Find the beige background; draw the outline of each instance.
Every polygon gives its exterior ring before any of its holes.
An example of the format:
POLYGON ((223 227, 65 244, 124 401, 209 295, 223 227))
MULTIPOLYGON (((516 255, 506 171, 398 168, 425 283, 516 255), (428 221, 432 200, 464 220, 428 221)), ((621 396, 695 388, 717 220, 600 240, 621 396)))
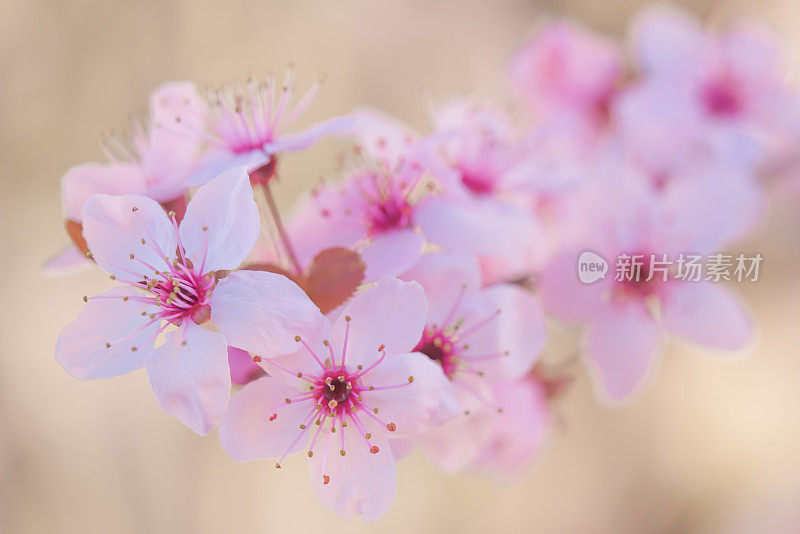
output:
MULTIPOLYGON (((0 532, 366 532, 717 533, 733 512, 742 513, 776 495, 795 504, 800 493, 800 331, 797 327, 800 226, 794 197, 777 200, 768 224, 741 251, 761 251, 766 257, 761 282, 740 287, 762 328, 758 347, 747 360, 731 363, 715 361, 671 345, 654 385, 632 405, 613 411, 596 404, 585 375, 558 407, 560 423, 537 465, 511 485, 499 485, 472 475, 446 476, 416 456, 400 464, 399 494, 391 512, 377 523, 343 522, 316 502, 299 456, 278 473, 269 462, 237 464, 226 458, 215 435, 200 439, 157 408, 142 371, 108 381, 80 383, 64 373, 52 357, 56 335, 81 307, 81 295, 103 290, 109 282, 94 271, 66 279, 43 278, 38 265, 64 242, 57 180, 69 165, 100 157, 97 145, 101 132, 124 129, 129 114, 144 111, 148 92, 164 80, 187 79, 218 84, 281 69, 288 60, 295 61, 301 84, 326 71, 329 83, 304 119, 309 122, 368 103, 425 128, 422 92, 444 95, 469 91, 505 99, 503 62, 543 13, 566 14, 619 37, 638 2, 557 1, 424 1, 252 2, 0 0, 0 394, 0 532)), ((792 0, 764 0, 756 13, 753 3, 696 2, 690 9, 716 22, 747 12, 775 25, 786 41, 791 70, 797 70, 799 9, 792 0)), ((278 197, 285 206, 321 173, 331 172, 334 146, 328 143, 306 155, 286 159, 278 197)))

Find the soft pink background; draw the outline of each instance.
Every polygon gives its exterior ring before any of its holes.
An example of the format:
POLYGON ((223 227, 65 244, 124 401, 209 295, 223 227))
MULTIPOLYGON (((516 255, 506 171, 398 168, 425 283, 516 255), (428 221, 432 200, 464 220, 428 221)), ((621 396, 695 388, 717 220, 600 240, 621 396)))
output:
MULTIPOLYGON (((326 71, 329 83, 304 119, 315 120, 368 103, 425 128, 424 96, 472 91, 504 100, 504 60, 544 13, 565 14, 618 37, 640 1, 421 1, 253 2, 1 0, 0 5, 0 435, 0 532, 393 532, 719 533, 735 517, 776 498, 795 503, 800 492, 800 330, 797 326, 800 264, 800 222, 796 196, 776 199, 770 219, 756 237, 735 251, 764 253, 763 280, 740 286, 761 326, 760 345, 747 360, 731 363, 711 360, 672 345, 652 388, 628 407, 613 411, 597 405, 585 375, 559 406, 559 424, 538 464, 512 485, 499 485, 472 475, 446 476, 416 456, 401 464, 398 499, 390 513, 376 524, 344 523, 318 503, 309 485, 303 457, 292 459, 278 472, 267 462, 237 465, 226 457, 215 436, 198 437, 157 408, 143 372, 108 381, 80 383, 63 372, 52 357, 56 335, 81 307, 81 296, 101 291, 109 282, 94 271, 67 279, 42 278, 37 266, 64 242, 57 181, 68 165, 100 157, 97 143, 102 132, 124 129, 129 114, 144 111, 148 92, 164 80, 189 79, 216 84, 280 69, 291 59, 302 85, 326 71)), ((798 68, 800 6, 792 0, 693 2, 690 9, 714 23, 745 12, 774 25, 785 39, 792 71, 798 68)), ((336 144, 328 143, 307 154, 286 158, 278 197, 285 206, 321 174, 331 175, 336 144)))

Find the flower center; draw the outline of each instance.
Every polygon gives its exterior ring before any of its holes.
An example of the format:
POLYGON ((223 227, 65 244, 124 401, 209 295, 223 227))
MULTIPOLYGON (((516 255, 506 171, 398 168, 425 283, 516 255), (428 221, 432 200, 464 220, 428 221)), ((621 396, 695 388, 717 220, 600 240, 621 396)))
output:
POLYGON ((185 317, 189 317, 197 324, 202 324, 210 319, 210 307, 208 303, 210 295, 217 281, 215 273, 209 273, 202 275, 193 270, 190 260, 183 262, 179 261, 173 262, 173 270, 158 273, 158 278, 152 278, 145 281, 147 290, 155 297, 157 305, 162 309, 158 315, 163 319, 179 325, 185 317))
POLYGON ((452 378, 455 374, 458 366, 457 359, 458 359, 457 348, 455 342, 457 338, 455 334, 449 335, 445 334, 442 330, 435 330, 431 329, 424 332, 422 338, 418 344, 414 351, 421 352, 440 365, 444 373, 448 378, 452 378))
POLYGON ((353 386, 345 372, 345 374, 340 373, 336 376, 329 372, 321 384, 318 385, 320 394, 318 401, 329 406, 345 405, 349 399, 353 386))
POLYGON ((663 273, 657 270, 661 270, 654 267, 652 255, 647 254, 637 254, 632 256, 631 263, 618 267, 617 277, 622 277, 616 280, 615 295, 623 297, 645 298, 657 293, 662 286, 663 273))
POLYGON ((368 232, 370 235, 379 234, 393 229, 407 227, 410 223, 410 218, 411 208, 406 199, 398 194, 390 194, 389 196, 377 200, 369 205, 368 210, 368 232))
POLYGON ((730 118, 736 116, 742 111, 743 105, 743 98, 735 82, 730 76, 724 75, 713 80, 702 88, 702 100, 708 112, 713 116, 730 118))
POLYGON ((490 177, 483 174, 471 172, 463 169, 461 171, 461 178, 462 184, 466 187, 473 193, 477 195, 487 195, 492 193, 495 189, 494 181, 490 177))

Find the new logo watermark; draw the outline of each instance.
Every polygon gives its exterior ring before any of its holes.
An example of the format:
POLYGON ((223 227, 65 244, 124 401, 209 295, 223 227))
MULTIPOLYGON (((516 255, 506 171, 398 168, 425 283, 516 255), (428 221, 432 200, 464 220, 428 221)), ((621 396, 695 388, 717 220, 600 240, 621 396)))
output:
MULTIPOLYGON (((752 282, 758 281, 760 274, 760 267, 764 257, 759 253, 749 256, 741 253, 737 255, 715 254, 707 256, 681 253, 676 257, 671 257, 667 254, 620 254, 616 259, 614 280, 618 282, 649 282, 655 279, 665 282, 669 279, 690 282, 708 281, 717 282, 723 281, 752 282)), ((580 282, 590 284, 605 278, 610 264, 602 257, 593 251, 583 251, 577 260, 577 271, 580 282)))
POLYGON ((581 282, 585 284, 590 284, 595 282, 600 279, 604 278, 608 270, 608 264, 604 258, 593 252, 589 251, 585 251, 580 254, 578 261, 578 275, 581 282))

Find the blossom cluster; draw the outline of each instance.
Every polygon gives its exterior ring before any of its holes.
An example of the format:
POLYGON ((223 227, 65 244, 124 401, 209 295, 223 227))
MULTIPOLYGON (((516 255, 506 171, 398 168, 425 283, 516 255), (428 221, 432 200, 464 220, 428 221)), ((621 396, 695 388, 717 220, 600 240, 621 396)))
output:
POLYGON ((583 360, 601 399, 617 403, 642 390, 655 367, 666 335, 736 355, 751 343, 754 327, 745 306, 731 288, 705 280, 686 285, 652 274, 650 262, 637 264, 637 276, 603 276, 587 285, 578 279, 579 251, 592 250, 606 258, 714 255, 753 231, 765 212, 765 179, 788 173, 800 127, 800 97, 786 85, 778 50, 769 34, 750 24, 710 32, 675 7, 646 9, 633 23, 628 51, 565 20, 543 24, 511 58, 508 78, 517 98, 513 113, 478 98, 455 98, 431 104, 431 127, 423 133, 373 109, 357 109, 299 131, 293 126, 323 85, 320 80, 296 100, 292 70, 279 85, 274 78, 201 92, 189 82, 163 84, 151 95, 148 119, 135 123, 129 137, 105 141, 107 162, 76 165, 62 177, 63 206, 70 246, 47 263, 51 272, 94 266, 118 284, 102 295, 84 297, 85 307, 59 336, 55 357, 68 373, 82 380, 112 377, 144 367, 159 406, 202 436, 217 428, 223 449, 236 461, 272 458, 279 469, 289 456, 306 450, 312 485, 322 502, 342 516, 373 520, 388 512, 396 492, 396 462, 416 447, 445 471, 472 469, 509 478, 536 457, 549 430, 553 403, 575 373, 539 361, 547 339, 547 320, 578 323, 583 360), (312 188, 288 215, 279 213, 272 193, 283 159, 305 151, 332 135, 354 144, 353 152, 339 161, 337 179, 312 188))

